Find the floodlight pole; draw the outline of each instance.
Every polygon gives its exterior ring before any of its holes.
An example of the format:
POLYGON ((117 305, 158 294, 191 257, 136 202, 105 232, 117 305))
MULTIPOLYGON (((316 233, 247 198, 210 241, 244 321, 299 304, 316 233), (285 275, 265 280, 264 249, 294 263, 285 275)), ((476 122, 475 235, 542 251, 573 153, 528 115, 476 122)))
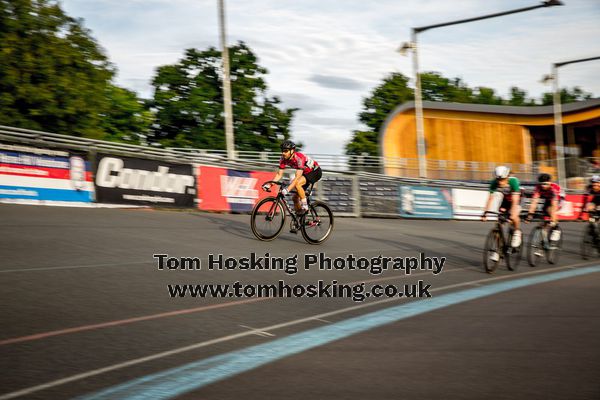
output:
POLYGON ((227 46, 225 13, 224 6, 224 0, 218 0, 220 31, 220 38, 222 51, 223 73, 223 88, 224 108, 225 130, 225 138, 227 153, 227 158, 231 160, 235 158, 233 118, 230 79, 230 67, 228 50, 227 46))
POLYGON ((419 165, 419 174, 420 178, 427 178, 426 150, 425 145, 424 122, 421 87, 421 82, 419 73, 418 58, 417 35, 422 32, 436 28, 476 21, 491 18, 553 6, 564 5, 560 0, 547 0, 535 6, 526 7, 493 14, 443 23, 420 27, 412 28, 410 46, 402 46, 405 48, 411 48, 413 51, 413 67, 416 87, 415 92, 415 111, 417 144, 417 149, 419 165))
POLYGON ((578 63, 595 60, 599 60, 600 56, 598 56, 555 63, 552 66, 552 71, 550 77, 553 83, 553 103, 556 151, 557 163, 557 179, 559 184, 562 188, 566 188, 566 179, 567 179, 565 166, 564 145, 564 141, 562 123, 562 109, 558 73, 558 68, 570 64, 578 63))

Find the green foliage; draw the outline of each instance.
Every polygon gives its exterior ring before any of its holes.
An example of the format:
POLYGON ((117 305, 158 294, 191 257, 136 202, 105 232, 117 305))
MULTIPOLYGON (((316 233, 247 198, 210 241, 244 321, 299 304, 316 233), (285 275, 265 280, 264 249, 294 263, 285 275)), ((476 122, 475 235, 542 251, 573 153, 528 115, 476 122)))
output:
POLYGON ((494 89, 485 87, 477 87, 474 92, 471 103, 481 104, 498 105, 504 104, 504 100, 499 96, 496 95, 494 89))
MULTIPOLYGON (((560 91, 561 104, 570 103, 572 102, 588 100, 592 98, 592 94, 583 91, 580 87, 577 86, 572 89, 564 88, 560 91)), ((547 92, 542 95, 541 101, 542 105, 553 105, 553 92, 547 92)))
POLYGON ((363 110, 359 115, 360 121, 370 129, 366 131, 353 131, 353 138, 346 146, 346 153, 350 155, 354 154, 359 155, 366 153, 372 156, 377 156, 379 152, 377 143, 378 135, 380 128, 389 114, 399 105, 407 101, 413 100, 413 91, 407 86, 409 78, 400 73, 393 73, 384 79, 383 83, 374 89, 371 96, 363 99, 363 110))
MULTIPOLYGON (((141 131, 148 128, 136 120, 129 124, 122 113, 123 109, 115 111, 112 107, 131 108, 138 100, 132 98, 130 93, 125 101, 122 92, 110 84, 115 72, 104 53, 80 20, 73 19, 64 13, 57 2, 46 0, 0 0, 0 124, 86 137, 118 139, 124 132, 141 131), (109 120, 114 114, 119 120, 109 120), (111 95, 118 95, 116 100, 111 95), (125 106, 124 101, 131 104, 125 106)), ((144 109, 136 109, 133 114, 142 114, 144 109)))
POLYGON ((430 101, 455 102, 471 102, 473 94, 472 90, 465 85, 459 77, 452 80, 444 77, 440 74, 435 72, 427 72, 422 74, 421 75, 421 84, 423 100, 430 101))
MULTIPOLYGON (((206 50, 187 49, 183 58, 177 64, 160 67, 152 83, 155 90, 154 100, 152 105, 156 112, 156 122, 154 126, 154 140, 159 140, 164 146, 225 149, 221 63, 221 52, 212 47, 206 50)), ((268 70, 258 65, 258 58, 245 43, 241 42, 229 48, 230 70, 233 108, 235 145, 237 150, 276 150, 279 142, 290 137, 290 126, 295 109, 281 109, 281 101, 277 97, 269 98, 266 94, 267 87, 264 77, 268 70)))
POLYGON ((102 139, 120 142, 126 142, 136 144, 143 142, 149 131, 154 118, 153 114, 147 107, 144 101, 140 100, 134 92, 114 85, 109 84, 107 87, 106 97, 108 101, 108 108, 102 116, 102 122, 101 127, 105 134, 102 139))

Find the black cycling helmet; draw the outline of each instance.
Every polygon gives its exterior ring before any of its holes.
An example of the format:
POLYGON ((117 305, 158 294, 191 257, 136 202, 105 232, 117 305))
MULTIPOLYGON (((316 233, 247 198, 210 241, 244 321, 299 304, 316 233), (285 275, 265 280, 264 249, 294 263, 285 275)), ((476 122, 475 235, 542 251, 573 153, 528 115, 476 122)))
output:
POLYGON ((296 144, 292 141, 290 140, 286 140, 282 142, 280 147, 282 151, 285 150, 291 149, 295 149, 296 148, 296 144))
POLYGON ((538 182, 541 183, 550 182, 551 180, 551 175, 550 175, 546 173, 543 173, 538 176, 538 182))

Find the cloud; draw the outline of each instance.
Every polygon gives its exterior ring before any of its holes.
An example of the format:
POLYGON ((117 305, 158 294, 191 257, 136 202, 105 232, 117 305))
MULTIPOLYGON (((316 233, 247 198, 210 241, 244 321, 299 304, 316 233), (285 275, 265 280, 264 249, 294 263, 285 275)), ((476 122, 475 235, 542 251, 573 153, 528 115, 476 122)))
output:
POLYGON ((321 86, 328 88, 344 90, 364 90, 365 85, 357 80, 338 76, 330 76, 326 75, 314 74, 308 80, 316 83, 321 86))

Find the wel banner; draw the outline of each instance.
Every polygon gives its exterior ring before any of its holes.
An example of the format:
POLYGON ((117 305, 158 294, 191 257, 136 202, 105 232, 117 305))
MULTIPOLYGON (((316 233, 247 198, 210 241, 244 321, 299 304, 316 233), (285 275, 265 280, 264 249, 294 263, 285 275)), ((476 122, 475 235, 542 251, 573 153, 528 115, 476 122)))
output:
POLYGON ((198 206, 199 210, 214 211, 250 212, 258 200, 270 196, 274 196, 279 188, 273 186, 271 193, 265 192, 261 189, 261 185, 274 177, 275 172, 253 171, 242 171, 209 166, 199 166, 197 169, 197 180, 198 206))

